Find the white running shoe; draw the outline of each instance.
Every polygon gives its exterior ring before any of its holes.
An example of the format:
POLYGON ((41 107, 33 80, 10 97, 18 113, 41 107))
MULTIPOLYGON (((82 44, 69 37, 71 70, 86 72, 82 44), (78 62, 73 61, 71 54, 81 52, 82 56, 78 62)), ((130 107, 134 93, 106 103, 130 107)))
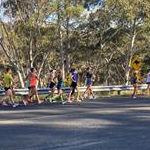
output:
POLYGON ((20 105, 17 103, 15 103, 12 105, 14 109, 16 107, 20 105))
POLYGON ((63 106, 66 102, 64 101, 62 101, 63 106))
POLYGON ((52 103, 53 101, 51 97, 49 100, 49 103, 52 103))

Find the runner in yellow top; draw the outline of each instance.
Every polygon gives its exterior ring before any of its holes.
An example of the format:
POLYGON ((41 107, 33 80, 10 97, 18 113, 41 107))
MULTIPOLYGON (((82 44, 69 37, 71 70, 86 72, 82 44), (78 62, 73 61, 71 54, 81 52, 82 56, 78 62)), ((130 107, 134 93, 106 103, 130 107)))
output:
POLYGON ((4 80, 5 88, 6 92, 9 88, 11 88, 13 80, 13 78, 11 74, 7 73, 4 75, 4 80))
POLYGON ((2 105, 6 105, 4 106, 8 105, 6 102, 7 99, 10 99, 12 106, 15 107, 19 105, 17 103, 16 105, 13 99, 14 92, 13 89, 13 81, 12 72, 11 68, 7 68, 7 71, 5 75, 4 76, 4 83, 5 95, 2 99, 1 102, 2 100, 2 105))

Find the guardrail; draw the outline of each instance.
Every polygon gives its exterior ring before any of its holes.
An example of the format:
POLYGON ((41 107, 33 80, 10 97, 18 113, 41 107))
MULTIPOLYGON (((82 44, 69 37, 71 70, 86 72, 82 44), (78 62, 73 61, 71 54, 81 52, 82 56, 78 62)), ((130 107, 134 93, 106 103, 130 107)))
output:
MULTIPOLYGON (((113 85, 111 86, 93 86, 93 91, 96 92, 106 92, 117 91, 119 92, 124 91, 133 90, 133 86, 131 85, 113 85)), ((14 89, 16 94, 16 95, 20 96, 24 96, 27 95, 29 90, 26 88, 22 89, 14 89)), ((39 95, 49 94, 50 93, 50 89, 48 88, 38 88, 38 91, 39 95)), ((140 84, 139 86, 138 84, 138 89, 141 90, 143 90, 147 88, 147 85, 145 84, 140 84)), ((69 93, 70 89, 69 87, 65 87, 67 88, 63 88, 64 93, 69 93)), ((79 87, 79 92, 84 92, 86 89, 86 87, 79 87)), ((1 89, 0 92, 0 96, 4 95, 5 94, 5 90, 3 89, 1 89)))

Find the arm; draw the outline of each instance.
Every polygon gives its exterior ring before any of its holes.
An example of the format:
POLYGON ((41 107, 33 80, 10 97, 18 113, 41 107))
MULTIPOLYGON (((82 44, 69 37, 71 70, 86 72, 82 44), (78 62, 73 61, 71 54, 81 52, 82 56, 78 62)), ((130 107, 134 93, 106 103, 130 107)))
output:
POLYGON ((34 75, 35 78, 39 79, 38 74, 36 72, 34 75))
POLYGON ((25 81, 29 79, 31 73, 29 73, 24 80, 25 81))

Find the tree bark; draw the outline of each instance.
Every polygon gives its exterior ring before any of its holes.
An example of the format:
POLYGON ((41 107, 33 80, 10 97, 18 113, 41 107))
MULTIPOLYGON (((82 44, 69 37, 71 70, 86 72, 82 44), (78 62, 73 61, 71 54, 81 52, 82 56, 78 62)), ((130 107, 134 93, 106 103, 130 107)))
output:
POLYGON ((21 72, 17 69, 17 72, 21 86, 23 89, 25 87, 23 79, 21 72))
POLYGON ((29 58, 30 64, 30 68, 33 68, 33 40, 31 30, 30 33, 30 39, 29 52, 29 58))
POLYGON ((57 7, 57 12, 58 20, 57 21, 58 27, 57 31, 58 29, 57 33, 58 31, 58 40, 60 53, 61 57, 61 62, 60 60, 61 67, 63 78, 64 80, 65 76, 65 72, 64 57, 63 43, 62 39, 61 26, 61 22, 60 9, 61 5, 60 7, 60 2, 58 2, 57 7))
POLYGON ((131 63, 133 56, 133 50, 135 41, 136 35, 134 32, 131 38, 131 42, 129 50, 127 57, 126 66, 125 72, 126 78, 126 85, 129 85, 130 74, 131 68, 131 63))
MULTIPOLYGON (((43 59, 40 67, 38 72, 39 80, 40 82, 40 78, 42 70, 44 66, 46 60, 48 56, 48 55, 47 53, 44 57, 43 55, 43 59)), ((39 83, 38 81, 37 86, 39 83)))
POLYGON ((21 73, 22 72, 20 72, 17 64, 13 59, 13 57, 12 59, 8 52, 7 48, 6 48, 4 43, 2 38, 1 40, 0 38, 0 44, 2 48, 2 49, 6 55, 9 61, 15 69, 16 70, 19 77, 19 79, 22 89, 24 86, 23 78, 21 73))

